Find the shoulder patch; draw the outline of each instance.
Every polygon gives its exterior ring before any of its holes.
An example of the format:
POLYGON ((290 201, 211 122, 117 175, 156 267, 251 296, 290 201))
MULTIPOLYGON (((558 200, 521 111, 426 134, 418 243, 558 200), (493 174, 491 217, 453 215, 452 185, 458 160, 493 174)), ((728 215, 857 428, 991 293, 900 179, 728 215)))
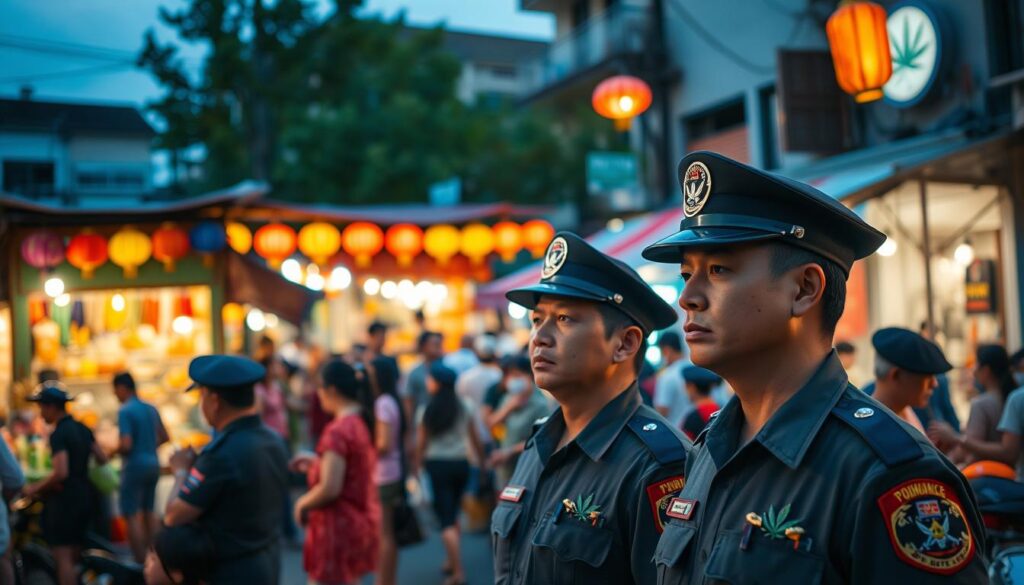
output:
POLYGON ((957 492, 946 483, 928 478, 920 478, 904 482, 885 492, 877 501, 896 555, 904 562, 918 569, 942 575, 950 575, 965 567, 974 557, 976 545, 969 523, 965 517, 957 492))
POLYGON ((885 413, 880 405, 864 400, 853 399, 844 395, 832 409, 831 413, 857 431, 886 466, 890 468, 924 457, 924 451, 914 438, 892 418, 885 413))
POLYGON ((668 521, 668 515, 669 504, 682 489, 685 485, 685 478, 681 475, 666 478, 646 486, 646 491, 651 508, 653 517, 657 531, 660 535, 664 530, 664 526, 668 521))
POLYGON ((652 452, 658 462, 662 465, 679 462, 685 462, 687 453, 684 445, 680 439, 670 428, 669 424, 665 421, 645 416, 637 413, 628 421, 628 426, 652 452))

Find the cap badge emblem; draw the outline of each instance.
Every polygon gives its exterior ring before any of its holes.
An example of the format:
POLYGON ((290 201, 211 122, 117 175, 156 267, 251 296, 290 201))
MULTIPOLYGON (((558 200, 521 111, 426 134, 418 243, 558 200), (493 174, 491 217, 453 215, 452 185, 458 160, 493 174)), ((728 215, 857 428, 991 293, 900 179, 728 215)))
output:
POLYGON ((557 273, 563 265, 568 255, 568 246, 566 240, 561 237, 557 237, 549 245, 545 255, 541 272, 542 279, 548 279, 557 273))
POLYGON ((708 201, 711 190, 711 176, 707 167, 702 162, 693 162, 687 169, 683 177, 684 215, 688 218, 697 215, 708 201))

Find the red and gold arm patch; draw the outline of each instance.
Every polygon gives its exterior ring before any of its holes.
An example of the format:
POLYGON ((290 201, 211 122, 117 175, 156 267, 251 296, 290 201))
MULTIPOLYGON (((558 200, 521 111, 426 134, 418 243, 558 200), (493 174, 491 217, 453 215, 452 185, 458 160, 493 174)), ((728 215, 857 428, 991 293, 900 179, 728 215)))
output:
POLYGON ((657 531, 661 534, 668 519, 667 513, 670 501, 682 490, 685 485, 685 479, 681 476, 672 476, 647 486, 646 491, 651 508, 657 531))
POLYGON ((890 540, 898 557, 903 561, 916 568, 942 575, 954 574, 969 564, 975 554, 975 540, 956 491, 947 484, 937 480, 921 478, 905 482, 889 490, 877 500, 889 533, 890 540))

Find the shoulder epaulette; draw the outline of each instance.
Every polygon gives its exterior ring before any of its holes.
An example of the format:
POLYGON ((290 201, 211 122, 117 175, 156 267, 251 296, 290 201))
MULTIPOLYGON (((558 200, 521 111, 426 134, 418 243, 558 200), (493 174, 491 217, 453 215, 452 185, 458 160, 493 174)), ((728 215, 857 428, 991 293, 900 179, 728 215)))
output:
POLYGON ((630 420, 627 425, 653 453, 657 461, 661 464, 668 464, 686 460, 686 451, 680 439, 670 428, 666 421, 653 418, 636 413, 630 420))
POLYGON ((858 399, 846 393, 831 410, 832 414, 847 424, 858 433, 887 467, 893 467, 923 457, 924 451, 911 434, 899 424, 897 420, 882 410, 883 407, 868 400, 858 399))

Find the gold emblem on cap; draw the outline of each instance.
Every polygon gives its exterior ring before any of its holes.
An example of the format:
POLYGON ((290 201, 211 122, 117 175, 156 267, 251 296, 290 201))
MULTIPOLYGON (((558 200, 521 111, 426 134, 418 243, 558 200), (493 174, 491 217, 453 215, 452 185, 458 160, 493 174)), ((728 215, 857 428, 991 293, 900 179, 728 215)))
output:
POLYGON ((712 179, 708 169, 702 162, 693 162, 688 167, 683 177, 682 183, 684 199, 683 203, 685 217, 689 218, 698 214, 706 203, 710 196, 712 179))
POLYGON ((568 246, 566 240, 561 237, 556 237, 549 245, 545 255, 541 272, 542 279, 548 279, 557 273, 563 265, 568 255, 568 246))

